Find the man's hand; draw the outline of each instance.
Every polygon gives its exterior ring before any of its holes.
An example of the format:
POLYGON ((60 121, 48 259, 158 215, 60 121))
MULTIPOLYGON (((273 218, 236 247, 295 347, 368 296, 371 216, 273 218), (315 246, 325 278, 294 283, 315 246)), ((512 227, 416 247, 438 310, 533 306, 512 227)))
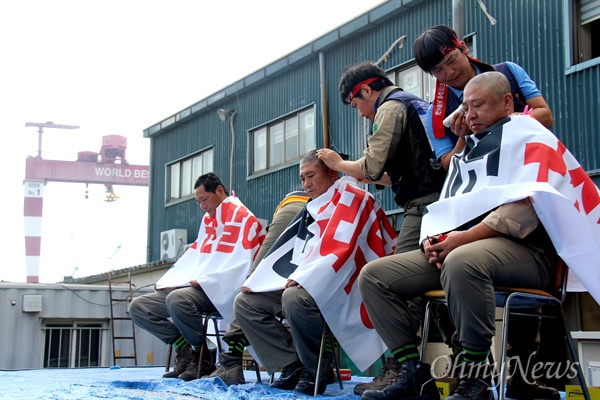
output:
POLYGON ((317 157, 326 164, 329 168, 339 172, 339 165, 343 160, 341 156, 336 152, 330 149, 325 148, 317 150, 317 157))
POLYGON ((355 178, 358 183, 367 184, 372 184, 386 186, 390 186, 392 185, 391 180, 386 171, 382 176, 380 180, 376 181, 373 181, 366 178, 363 179, 359 178, 355 178))
POLYGON ((285 288, 288 288, 294 286, 298 286, 298 288, 302 288, 302 286, 295 281, 290 279, 288 279, 285 285, 285 288))
POLYGON ((453 119, 452 117, 450 128, 453 133, 457 136, 462 138, 468 134, 469 130, 465 120, 465 111, 454 114, 453 119))
POLYGON ((245 294, 249 294, 253 292, 252 291, 250 288, 243 286, 241 288, 241 292, 245 294))
POLYGON ((195 280, 191 280, 190 283, 192 287, 197 288, 199 289, 200 287, 199 283, 195 280))

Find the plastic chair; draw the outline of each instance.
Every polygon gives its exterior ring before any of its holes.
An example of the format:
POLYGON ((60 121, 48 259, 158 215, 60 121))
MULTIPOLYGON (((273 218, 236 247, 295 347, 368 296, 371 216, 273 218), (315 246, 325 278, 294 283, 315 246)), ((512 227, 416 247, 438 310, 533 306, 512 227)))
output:
MULTIPOLYGON (((590 400, 590 396, 571 335, 565 318, 563 305, 566 295, 566 289, 568 273, 568 268, 560 258, 556 265, 554 282, 548 292, 542 290, 529 288, 495 287, 496 306, 503 308, 500 363, 500 375, 498 383, 503 389, 506 375, 507 339, 510 316, 517 316, 558 319, 562 321, 563 332, 566 339, 571 357, 577 371, 578 380, 586 400, 590 400)), ((436 290, 425 293, 424 297, 427 301, 425 310, 422 339, 421 361, 425 360, 430 323, 430 310, 433 303, 448 305, 443 290, 436 290)), ((499 400, 504 400, 504 390, 499 390, 499 400)))

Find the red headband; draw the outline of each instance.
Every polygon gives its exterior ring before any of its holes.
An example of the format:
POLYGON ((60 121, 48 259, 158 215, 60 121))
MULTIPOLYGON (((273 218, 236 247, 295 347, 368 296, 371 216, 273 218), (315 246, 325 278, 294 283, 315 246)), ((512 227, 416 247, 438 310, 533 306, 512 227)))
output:
POLYGON ((365 85, 369 85, 369 84, 378 80, 382 78, 378 77, 374 77, 376 78, 370 78, 356 84, 353 88, 351 92, 348 96, 348 102, 351 102, 354 97, 360 92, 362 86, 365 85))
POLYGON ((440 52, 442 53, 444 57, 454 50, 458 48, 461 44, 460 43, 455 36, 454 38, 453 36, 452 42, 454 46, 452 47, 446 46, 448 45, 442 44, 439 48, 440 52))

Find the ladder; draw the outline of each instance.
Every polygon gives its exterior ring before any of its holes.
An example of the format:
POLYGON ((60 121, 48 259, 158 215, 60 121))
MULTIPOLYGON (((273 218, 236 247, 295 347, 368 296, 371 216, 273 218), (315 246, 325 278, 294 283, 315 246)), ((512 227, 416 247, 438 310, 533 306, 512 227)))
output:
POLYGON ((116 360, 123 359, 133 359, 136 367, 137 365, 135 329, 135 325, 132 319, 128 315, 123 317, 115 315, 114 307, 116 304, 127 303, 127 309, 133 298, 133 295, 131 279, 131 275, 128 271, 129 296, 125 298, 115 298, 113 295, 113 289, 112 284, 111 273, 109 270, 108 274, 109 292, 110 300, 111 322, 111 330, 113 350, 113 365, 118 365, 116 360), (117 350, 116 342, 119 340, 131 340, 133 343, 133 355, 117 355, 117 350), (119 321, 130 321, 131 325, 131 336, 115 336, 115 322, 119 321))

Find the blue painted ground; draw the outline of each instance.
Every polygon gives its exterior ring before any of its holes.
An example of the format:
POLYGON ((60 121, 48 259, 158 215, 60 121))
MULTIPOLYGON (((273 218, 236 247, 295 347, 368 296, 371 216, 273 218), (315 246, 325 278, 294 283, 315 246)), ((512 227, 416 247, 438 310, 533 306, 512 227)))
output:
MULTIPOLYGON (((228 387, 219 379, 203 379, 187 382, 176 379, 163 379, 164 367, 117 368, 59 369, 24 370, 18 371, 0 371, 0 399, 21 400, 55 399, 59 400, 90 399, 132 399, 139 400, 152 399, 175 400, 203 399, 207 400, 236 399, 252 400, 257 399, 308 399, 313 397, 294 392, 278 390, 269 388, 267 374, 263 373, 263 384, 257 384, 255 371, 245 371, 246 384, 228 387)), ((353 376, 351 381, 343 381, 345 387, 341 391, 337 382, 328 386, 322 398, 356 400, 360 397, 353 395, 353 388, 358 383, 372 380, 372 378, 358 377, 353 376)))

